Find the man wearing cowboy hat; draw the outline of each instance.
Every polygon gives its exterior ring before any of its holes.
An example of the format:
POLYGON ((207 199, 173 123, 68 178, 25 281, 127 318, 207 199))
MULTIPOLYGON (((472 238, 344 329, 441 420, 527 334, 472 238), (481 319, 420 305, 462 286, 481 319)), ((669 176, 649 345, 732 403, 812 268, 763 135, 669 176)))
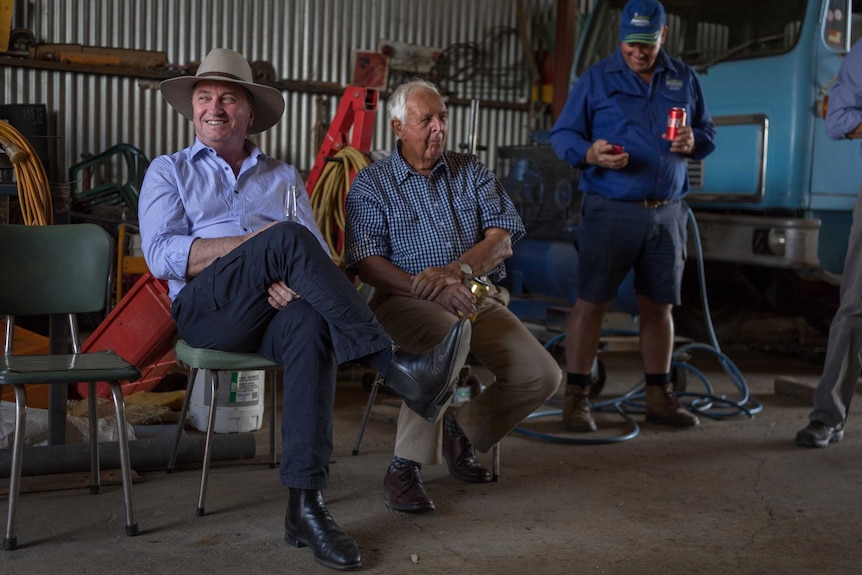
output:
POLYGON ((343 571, 361 566, 360 552, 354 539, 340 530, 326 508, 321 491, 328 486, 328 463, 333 450, 332 419, 337 365, 361 359, 385 375, 385 386, 400 394, 411 409, 433 422, 438 418, 469 350, 470 324, 465 320, 457 323, 438 346, 420 355, 398 350, 352 284, 331 260, 324 238, 316 227, 307 193, 298 193, 295 221, 284 221, 284 195, 291 186, 305 190, 296 168, 267 156, 245 136, 266 130, 276 124, 284 111, 284 101, 279 90, 254 83, 248 60, 230 49, 213 49, 194 75, 165 80, 159 87, 166 101, 195 125, 195 144, 172 155, 159 156, 151 163, 142 186, 139 209, 142 244, 148 267, 156 277, 168 280, 173 315, 180 337, 191 346, 239 352, 254 352, 284 366, 280 482, 290 489, 285 521, 285 540, 291 545, 312 547, 316 562, 343 571))

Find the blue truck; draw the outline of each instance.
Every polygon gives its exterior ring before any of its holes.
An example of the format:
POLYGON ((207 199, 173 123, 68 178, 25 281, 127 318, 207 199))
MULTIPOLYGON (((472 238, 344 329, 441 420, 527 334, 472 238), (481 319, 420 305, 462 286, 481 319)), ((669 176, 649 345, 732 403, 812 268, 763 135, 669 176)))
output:
MULTIPOLYGON (((717 129, 715 152, 702 161, 689 161, 690 194, 686 198, 696 218, 704 260, 734 265, 750 274, 780 282, 791 274, 835 283, 842 270, 853 209, 862 181, 862 165, 858 142, 829 140, 824 125, 829 89, 850 46, 862 33, 862 9, 849 0, 664 0, 669 30, 665 51, 695 68, 717 129)), ((575 301, 577 279, 573 267, 571 239, 578 217, 577 173, 560 164, 548 146, 528 146, 503 150, 501 157, 508 162, 503 182, 521 211, 529 232, 509 263, 510 287, 515 295, 530 294, 533 300, 515 300, 514 308, 523 318, 535 319, 548 305, 535 305, 535 299, 575 301)), ((619 18, 626 0, 597 0, 583 26, 572 70, 573 83, 592 64, 608 56, 618 45, 619 18)), ((689 257, 695 255, 695 246, 690 246, 689 257)))

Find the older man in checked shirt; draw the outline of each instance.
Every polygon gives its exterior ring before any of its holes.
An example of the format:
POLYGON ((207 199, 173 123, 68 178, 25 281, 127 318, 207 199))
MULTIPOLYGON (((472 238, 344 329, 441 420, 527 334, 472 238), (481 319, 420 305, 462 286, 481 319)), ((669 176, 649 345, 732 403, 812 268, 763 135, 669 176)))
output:
POLYGON ((348 270, 376 289, 369 306, 396 343, 404 349, 418 351, 435 346, 460 317, 473 317, 471 354, 491 371, 496 379, 482 393, 449 412, 436 424, 415 416, 403 406, 399 416, 394 454, 384 479, 384 494, 392 510, 417 513, 434 510, 434 504, 422 484, 420 466, 446 461, 451 476, 473 484, 491 481, 491 474, 476 458, 474 448, 486 452, 556 391, 561 379, 560 365, 507 307, 509 293, 493 284, 505 276, 504 260, 512 254, 512 244, 524 235, 524 228, 513 204, 496 178, 474 155, 444 151, 449 117, 444 100, 432 84, 417 80, 400 86, 388 100, 391 125, 398 141, 394 153, 357 173, 347 197, 346 260, 348 270), (481 276, 491 285, 490 294, 480 306, 466 282, 481 276))

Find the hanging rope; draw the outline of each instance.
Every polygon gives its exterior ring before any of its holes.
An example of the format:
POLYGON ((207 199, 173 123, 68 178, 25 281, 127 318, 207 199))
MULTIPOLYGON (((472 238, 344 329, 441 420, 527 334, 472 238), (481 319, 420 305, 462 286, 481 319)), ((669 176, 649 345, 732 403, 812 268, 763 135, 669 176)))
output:
POLYGON ((26 225, 49 225, 53 223, 53 208, 47 175, 40 159, 24 136, 7 122, 0 120, 0 142, 14 167, 17 181, 19 203, 23 216, 23 220, 26 225))
POLYGON ((316 222, 332 254, 333 261, 341 267, 343 261, 343 236, 346 222, 345 207, 346 196, 350 187, 353 175, 372 162, 356 148, 347 146, 337 152, 332 161, 328 161, 323 169, 310 198, 316 222))

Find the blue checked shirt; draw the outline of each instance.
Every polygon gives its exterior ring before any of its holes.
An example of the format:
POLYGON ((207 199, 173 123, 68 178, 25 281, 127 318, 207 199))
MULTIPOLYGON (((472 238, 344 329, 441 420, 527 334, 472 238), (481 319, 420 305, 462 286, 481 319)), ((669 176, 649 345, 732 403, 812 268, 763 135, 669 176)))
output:
MULTIPOLYGON (((349 273, 358 274, 358 265, 364 258, 380 255, 408 273, 415 275, 427 268, 446 266, 483 239, 485 230, 494 227, 509 230, 513 244, 525 234, 524 227, 514 205, 495 176, 474 155, 445 151, 427 178, 411 168, 400 155, 401 142, 398 140, 394 153, 360 171, 354 179, 346 200, 345 262, 349 273)), ((495 282, 505 277, 505 268, 503 263, 486 275, 495 282)))

